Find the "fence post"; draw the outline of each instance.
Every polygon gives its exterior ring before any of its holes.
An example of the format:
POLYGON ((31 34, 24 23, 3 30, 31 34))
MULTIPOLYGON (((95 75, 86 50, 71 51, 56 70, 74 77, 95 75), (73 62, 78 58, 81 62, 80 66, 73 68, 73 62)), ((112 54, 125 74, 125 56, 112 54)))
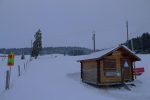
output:
POLYGON ((6 84, 5 89, 8 90, 9 89, 10 81, 10 73, 8 69, 6 72, 6 84))
POLYGON ((25 69, 25 62, 24 64, 24 71, 25 69))
POLYGON ((26 66, 27 68, 28 65, 28 61, 27 59, 26 66))
POLYGON ((18 76, 21 76, 20 69, 20 65, 18 65, 18 76))

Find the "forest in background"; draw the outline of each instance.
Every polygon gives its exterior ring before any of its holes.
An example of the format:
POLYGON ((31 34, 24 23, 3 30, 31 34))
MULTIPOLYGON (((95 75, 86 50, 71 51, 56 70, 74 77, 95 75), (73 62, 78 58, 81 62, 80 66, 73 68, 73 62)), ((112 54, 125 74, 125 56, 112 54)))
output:
MULTIPOLYGON (((89 54, 93 52, 93 50, 87 48, 81 47, 43 47, 41 53, 40 51, 40 55, 53 54, 61 54, 75 56, 80 55, 84 55, 89 54)), ((133 50, 135 53, 142 54, 149 54, 150 52, 150 33, 146 32, 142 34, 142 35, 135 38, 130 39, 128 42, 124 43, 122 44, 124 44, 130 48, 131 49, 132 49, 132 45, 130 44, 133 44, 133 50)), ((0 53, 5 54, 10 54, 12 52, 16 55, 22 55, 22 54, 26 55, 30 55, 31 53, 31 48, 13 48, 9 49, 3 48, 1 50, 0 48, 0 53)), ((105 49, 104 47, 103 49, 98 50, 96 51, 105 50, 105 49)))
POLYGON ((129 41, 125 43, 125 44, 129 46, 130 49, 132 49, 132 43, 133 45, 133 50, 135 53, 146 54, 150 53, 150 33, 146 32, 142 34, 142 35, 135 38, 130 39, 129 41))
MULTIPOLYGON (((84 55, 89 54, 93 51, 87 48, 79 47, 43 47, 41 53, 40 51, 40 55, 53 54, 61 54, 75 56, 80 55, 84 55)), ((0 53, 5 54, 10 54, 12 52, 16 55, 22 55, 22 54, 26 55, 30 55, 31 53, 31 48, 14 48, 8 49, 2 48, 4 49, 0 49, 0 53)))

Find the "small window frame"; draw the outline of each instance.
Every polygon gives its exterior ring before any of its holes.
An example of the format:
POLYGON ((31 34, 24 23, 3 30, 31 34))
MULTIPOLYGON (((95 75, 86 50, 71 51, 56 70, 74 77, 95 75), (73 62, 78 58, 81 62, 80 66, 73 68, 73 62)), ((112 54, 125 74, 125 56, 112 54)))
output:
POLYGON ((104 69, 116 69, 116 59, 104 59, 104 69))

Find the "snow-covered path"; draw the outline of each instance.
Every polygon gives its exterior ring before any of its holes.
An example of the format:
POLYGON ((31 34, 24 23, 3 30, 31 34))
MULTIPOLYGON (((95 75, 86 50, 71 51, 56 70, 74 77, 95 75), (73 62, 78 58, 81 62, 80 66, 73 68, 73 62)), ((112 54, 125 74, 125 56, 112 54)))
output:
MULTIPOLYGON (((150 80, 147 80, 148 76, 145 75, 150 75, 148 72, 145 73, 141 76, 135 81, 137 87, 132 88, 132 91, 128 91, 122 88, 123 89, 111 89, 107 88, 107 89, 98 88, 85 84, 80 81, 80 64, 75 61, 81 57, 74 57, 58 55, 48 55, 46 56, 42 56, 36 60, 33 60, 29 65, 26 71, 22 76, 17 78, 12 84, 11 89, 0 94, 0 100, 61 100, 59 99, 66 100, 100 100, 98 99, 107 100, 134 100, 132 99, 141 100, 149 100, 150 98, 150 90, 146 87, 150 85, 150 80)), ((142 63, 137 63, 137 65, 142 66, 147 66, 146 70, 150 72, 150 68, 147 68, 149 64, 148 60, 149 56, 142 56, 140 57, 145 58, 144 60, 144 64, 142 63)))

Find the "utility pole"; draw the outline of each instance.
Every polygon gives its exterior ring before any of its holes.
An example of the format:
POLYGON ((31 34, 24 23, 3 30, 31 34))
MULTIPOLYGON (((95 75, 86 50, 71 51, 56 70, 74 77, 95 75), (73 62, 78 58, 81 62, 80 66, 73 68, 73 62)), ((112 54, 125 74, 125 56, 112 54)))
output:
POLYGON ((33 44, 31 39, 31 41, 31 48, 32 50, 32 46, 33 44))
POLYGON ((94 53, 96 51, 95 48, 95 31, 92 32, 93 34, 92 38, 93 42, 93 47, 94 53))
MULTIPOLYGON (((127 46, 129 49, 129 39, 128 26, 128 21, 126 21, 127 34, 127 46)), ((133 51, 134 50, 133 41, 131 38, 131 50, 133 51)), ((133 62, 133 69, 136 69, 135 64, 135 62, 133 62)), ((134 79, 136 79, 136 75, 134 75, 134 79)))
POLYGON ((31 44, 30 55, 30 62, 32 59, 31 55, 32 53, 32 48, 33 44, 31 39, 31 44))
POLYGON ((127 46, 129 49, 129 40, 128 27, 128 21, 126 21, 126 25, 127 33, 127 46))
MULTIPOLYGON (((131 40, 131 50, 134 51, 134 45, 132 37, 131 40)), ((130 32, 130 34, 131 34, 131 33, 130 32)))

